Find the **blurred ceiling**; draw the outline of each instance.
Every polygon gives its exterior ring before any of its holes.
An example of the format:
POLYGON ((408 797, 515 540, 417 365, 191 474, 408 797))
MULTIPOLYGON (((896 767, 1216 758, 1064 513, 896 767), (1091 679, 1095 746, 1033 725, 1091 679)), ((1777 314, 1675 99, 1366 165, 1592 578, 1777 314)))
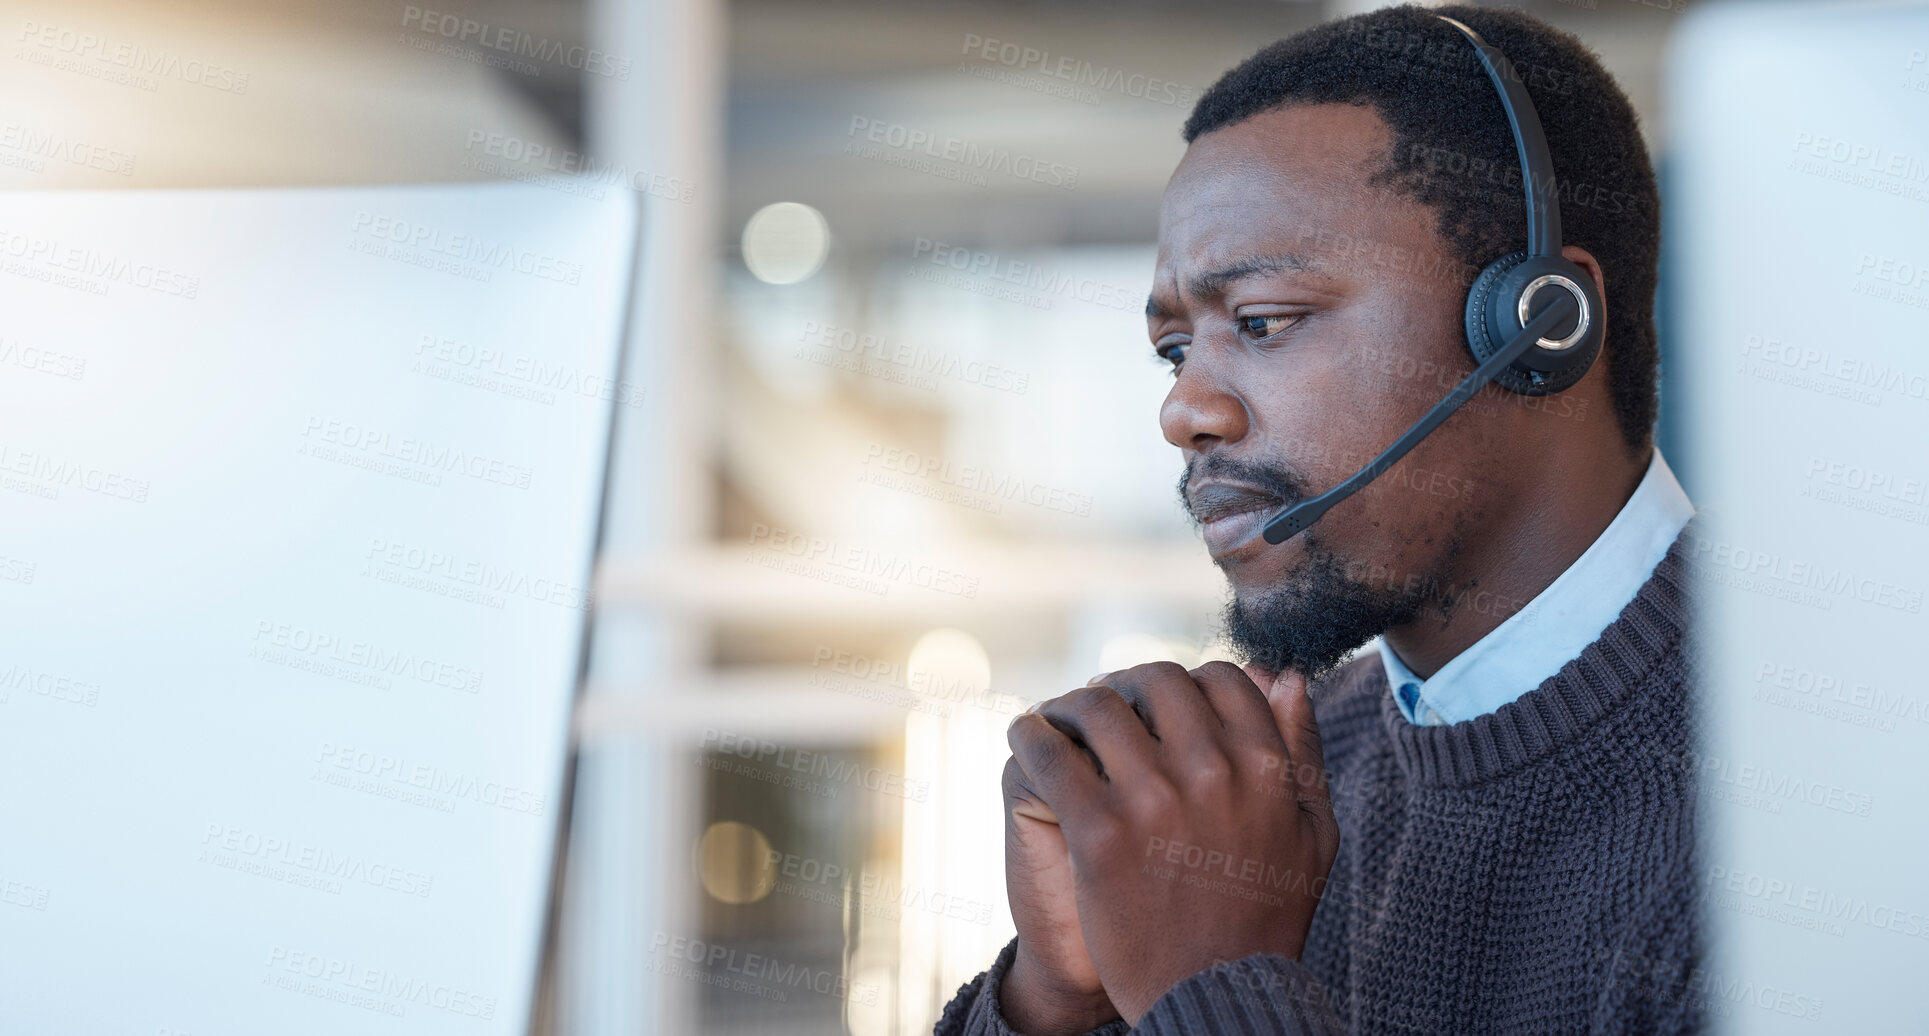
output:
MULTIPOLYGON (((1034 75, 1013 83, 983 76, 1023 70, 985 56, 984 39, 1052 55, 1029 67, 1069 60, 1075 69, 1154 78, 1198 92, 1262 45, 1335 15, 1379 5, 1369 2, 1306 3, 1205 0, 1190 3, 956 2, 949 0, 738 0, 730 6, 729 226, 740 226, 756 208, 775 200, 803 200, 826 212, 844 247, 860 252, 898 249, 917 236, 963 243, 990 241, 1005 247, 1147 242, 1154 238, 1157 198, 1184 148, 1178 132, 1191 106, 1129 96, 1125 89, 1088 88, 1080 98, 1044 92, 1064 82, 1034 75), (901 129, 1077 169, 1076 190, 1064 190, 1004 175, 977 187, 849 156, 844 150, 880 122, 888 133, 901 129)), ((1660 58, 1674 17, 1633 0, 1583 0, 1593 8, 1544 1, 1515 4, 1588 41, 1629 93, 1653 144, 1657 143, 1660 58)))
MULTIPOLYGON (((738 0, 728 4, 728 229, 771 200, 803 200, 826 212, 847 256, 890 251, 917 237, 1018 246, 1149 242, 1162 181, 1182 151, 1178 130, 1197 91, 1262 44, 1372 0, 1327 2, 1075 0, 738 0), (872 126, 887 134, 914 135, 1076 171, 1076 190, 993 173, 983 185, 963 183, 846 153, 872 126), (1109 88, 1043 77, 985 56, 982 40, 1031 49, 1092 78, 1117 79, 1109 88), (1152 100, 1130 94, 1147 80, 1174 85, 1152 100)), ((138 155, 133 176, 104 178, 84 170, 0 171, 0 180, 15 186, 203 186, 479 179, 467 141, 477 127, 566 147, 581 141, 583 76, 555 63, 523 74, 411 49, 408 13, 425 9, 502 26, 567 46, 586 42, 595 0, 168 0, 7 0, 15 20, 70 26, 221 61, 253 74, 247 96, 175 91, 131 98, 126 88, 15 62, 0 63, 1 109, 39 125, 58 125, 138 155)), ((1582 36, 1621 80, 1657 141, 1659 57, 1675 17, 1637 0, 1533 1, 1518 5, 1582 36)), ((914 149, 879 149, 902 160, 914 149)))

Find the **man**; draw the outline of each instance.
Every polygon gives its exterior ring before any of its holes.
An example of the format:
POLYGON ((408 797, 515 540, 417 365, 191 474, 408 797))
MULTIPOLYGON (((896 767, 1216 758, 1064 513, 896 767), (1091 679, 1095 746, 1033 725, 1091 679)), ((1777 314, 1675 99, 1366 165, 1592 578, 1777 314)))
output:
POLYGON ((1660 213, 1653 174, 1628 100, 1579 42, 1517 12, 1403 7, 1331 23, 1263 49, 1203 95, 1183 131, 1189 147, 1163 198, 1148 333, 1175 376, 1159 420, 1186 463, 1181 496, 1234 590, 1225 625, 1246 666, 1149 664, 1103 676, 1014 720, 1006 775, 1008 891, 1018 936, 946 1009, 938 1034, 1385 1032, 1684 1032, 1698 1029, 1693 752, 1682 545, 1693 509, 1653 445, 1658 354, 1652 316, 1660 213), (1490 386, 1378 480, 1279 546, 1252 535, 1270 515, 1351 475, 1474 367, 1461 319, 1474 271, 1526 243, 1520 172, 1500 103, 1465 38, 1435 13, 1461 20, 1509 58, 1540 112, 1557 172, 1569 258, 1593 278, 1606 312, 1603 351, 1578 385, 1535 398, 1490 386))

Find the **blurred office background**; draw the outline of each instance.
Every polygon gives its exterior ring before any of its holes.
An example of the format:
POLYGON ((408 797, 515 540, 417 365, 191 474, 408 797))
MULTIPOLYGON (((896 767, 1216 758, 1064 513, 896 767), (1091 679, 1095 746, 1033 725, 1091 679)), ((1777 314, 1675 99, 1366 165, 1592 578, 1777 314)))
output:
MULTIPOLYGON (((538 1031, 558 1034, 919 1033, 1010 936, 1002 873, 1000 775, 1008 716, 1108 669, 1162 657, 1194 664, 1212 654, 1222 583, 1176 504, 1177 458, 1155 423, 1167 377, 1143 339, 1158 197, 1182 149, 1178 130, 1199 90, 1266 41, 1374 3, 1210 0, 1181 4, 1103 0, 274 0, 8 0, 0 185, 8 189, 286 186, 524 179, 569 191, 639 190, 647 226, 628 372, 646 396, 618 409, 621 423, 590 684, 579 710, 575 803, 541 992, 538 1031), (48 24, 200 61, 197 87, 146 88, 63 71, 33 29, 48 24), (691 946, 761 956, 824 979, 748 992, 691 977, 691 946), (997 155, 983 170, 958 158, 997 155)), ((1667 0, 1517 4, 1587 40, 1632 97, 1661 159, 1661 56, 1677 22, 1667 0)))

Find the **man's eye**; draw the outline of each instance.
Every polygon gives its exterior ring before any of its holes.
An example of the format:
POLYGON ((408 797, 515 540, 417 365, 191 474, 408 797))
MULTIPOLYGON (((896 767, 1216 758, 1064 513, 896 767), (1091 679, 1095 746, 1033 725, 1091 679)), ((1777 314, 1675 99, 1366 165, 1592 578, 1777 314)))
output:
POLYGON ((1264 340, 1285 331, 1300 319, 1300 315, 1261 315, 1238 317, 1236 322, 1241 332, 1252 340, 1264 340))
POLYGON ((1168 362, 1175 373, 1182 365, 1189 343, 1182 342, 1161 346, 1157 350, 1158 356, 1168 362))

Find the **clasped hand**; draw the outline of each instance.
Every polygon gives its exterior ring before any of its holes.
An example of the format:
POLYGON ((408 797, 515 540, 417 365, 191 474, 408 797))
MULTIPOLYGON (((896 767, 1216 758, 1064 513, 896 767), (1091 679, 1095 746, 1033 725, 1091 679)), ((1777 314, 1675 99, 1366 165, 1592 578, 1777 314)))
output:
POLYGON ((1026 1036, 1080 1033, 1121 1015, 1133 1025, 1173 985, 1215 964, 1262 952, 1298 958, 1338 846, 1338 833, 1326 787, 1321 744, 1303 676, 1212 662, 1190 671, 1167 661, 1110 673, 1013 719, 1007 736, 1014 755, 1005 770, 1007 884, 1019 936, 1018 952, 1000 995, 1006 1020, 1026 1036))

